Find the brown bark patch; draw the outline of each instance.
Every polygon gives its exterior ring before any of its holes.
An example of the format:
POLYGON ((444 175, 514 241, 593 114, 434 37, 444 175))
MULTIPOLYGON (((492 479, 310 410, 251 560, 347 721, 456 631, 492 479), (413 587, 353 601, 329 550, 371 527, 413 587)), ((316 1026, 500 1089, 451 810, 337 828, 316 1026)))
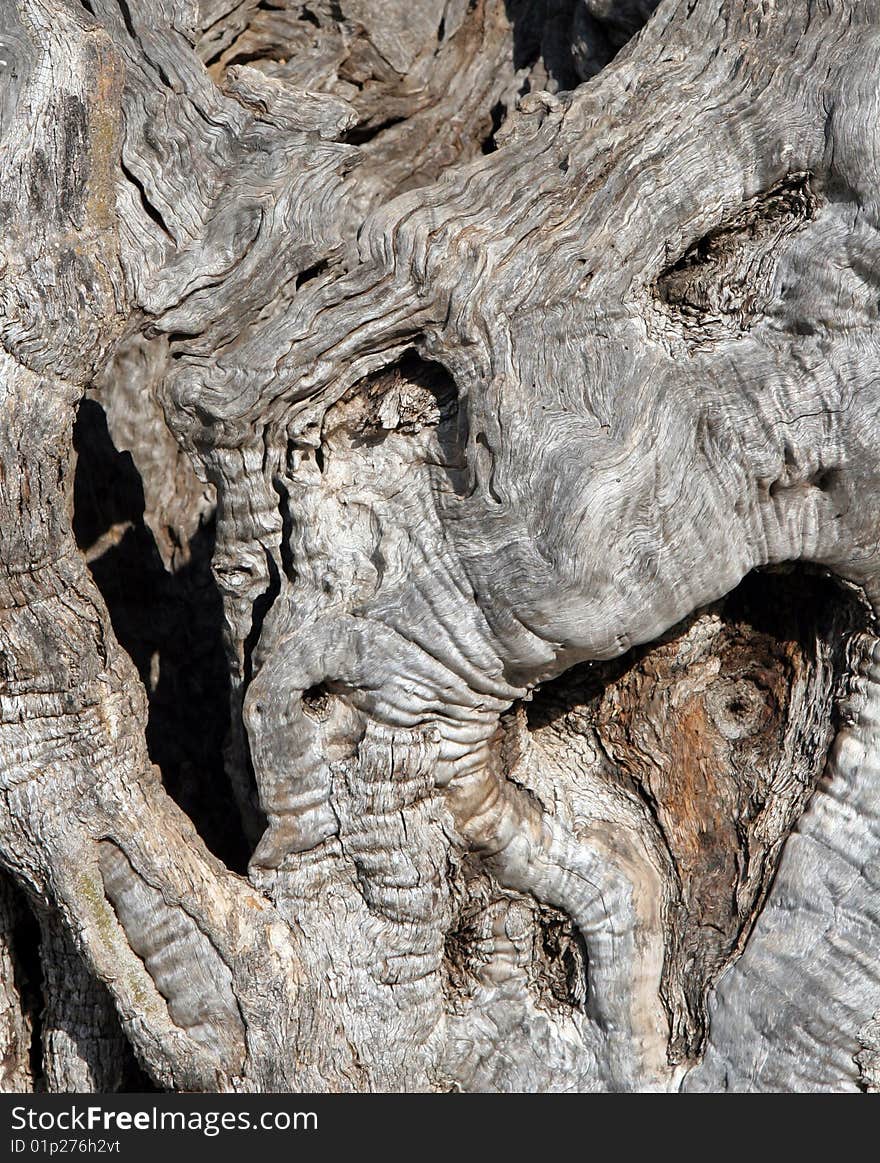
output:
POLYGON ((674 629, 660 641, 611 663, 580 666, 542 689, 528 709, 529 726, 545 747, 571 748, 576 737, 588 738, 600 758, 602 776, 644 806, 669 865, 665 913, 666 955, 663 990, 672 1025, 671 1056, 677 1060, 700 1052, 706 1029, 706 997, 711 986, 742 950, 774 877, 783 844, 808 805, 836 729, 836 701, 845 667, 845 641, 865 616, 859 605, 843 597, 833 580, 815 573, 777 572, 751 575, 733 594, 674 629))

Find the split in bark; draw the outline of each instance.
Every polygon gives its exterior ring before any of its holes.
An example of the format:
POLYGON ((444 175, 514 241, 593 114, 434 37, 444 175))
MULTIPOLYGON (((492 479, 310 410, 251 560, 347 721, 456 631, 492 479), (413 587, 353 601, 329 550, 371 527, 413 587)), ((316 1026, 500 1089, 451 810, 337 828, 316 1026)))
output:
POLYGON ((385 5, 193 0, 16 0, 0 11, 3 252, 0 273, 0 861, 41 918, 44 1009, 40 1069, 22 1049, 35 1028, 11 921, 1 926, 8 1086, 125 1086, 125 1039, 156 1086, 189 1089, 871 1089, 876 1085, 877 683, 877 204, 877 5, 727 0, 433 0, 385 5))

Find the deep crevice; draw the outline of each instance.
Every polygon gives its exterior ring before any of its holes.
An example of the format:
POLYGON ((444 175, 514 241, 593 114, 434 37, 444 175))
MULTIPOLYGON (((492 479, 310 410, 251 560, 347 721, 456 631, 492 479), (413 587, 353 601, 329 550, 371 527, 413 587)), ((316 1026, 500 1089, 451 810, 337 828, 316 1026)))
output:
MULTIPOLYGON (((275 60, 279 59, 281 49, 271 51, 262 46, 251 51, 244 51, 236 53, 228 58, 225 67, 228 69, 238 65, 246 65, 255 62, 275 60)), ((220 53, 214 60, 219 59, 220 53)))
POLYGON ((254 667, 254 654, 260 638, 265 619, 281 591, 280 574, 273 555, 264 547, 264 552, 269 580, 266 589, 253 603, 251 626, 243 646, 244 654, 244 687, 247 688, 252 680, 254 667))
POLYGON ((690 343, 699 344, 746 332, 755 321, 763 318, 773 293, 773 276, 778 259, 790 236, 814 219, 820 202, 813 189, 813 175, 807 172, 793 173, 749 201, 689 245, 681 256, 661 270, 651 290, 660 309, 679 326, 690 343))
POLYGON ((569 1017, 575 1011, 585 1012, 588 994, 588 955, 585 941, 570 917, 563 911, 540 903, 533 896, 501 887, 493 876, 471 854, 451 863, 450 878, 455 906, 453 919, 444 936, 443 983, 446 1003, 452 1013, 463 1014, 474 1001, 485 981, 486 969, 499 952, 494 934, 508 926, 505 914, 512 920, 520 953, 527 955, 518 969, 537 1008, 569 1017))
POLYGON ((385 131, 405 121, 406 117, 393 116, 376 123, 356 125, 346 132, 340 139, 343 143, 351 145, 363 145, 368 143, 385 131))
POLYGON ((496 135, 502 124, 507 112, 507 107, 503 102, 499 101, 494 105, 490 111, 491 123, 490 131, 482 143, 481 148, 481 152, 485 155, 489 155, 497 150, 496 135))
POLYGON ((308 717, 320 722, 326 720, 330 709, 332 694, 327 684, 322 682, 314 685, 301 693, 301 701, 302 710, 308 717))
POLYGON ((327 447, 340 441, 353 450, 377 445, 394 435, 404 435, 419 441, 422 462, 437 472, 438 487, 461 496, 466 495, 474 483, 468 479, 467 449, 469 428, 468 412, 455 380, 447 368, 438 362, 422 358, 414 348, 406 351, 394 362, 356 382, 345 395, 325 416, 323 430, 327 447), (434 440, 423 439, 429 429, 434 440))
POLYGON ((78 458, 74 484, 74 532, 80 549, 99 548, 89 567, 106 603, 116 637, 135 665, 148 694, 149 710, 146 738, 150 756, 160 769, 166 789, 188 815, 209 847, 231 868, 245 870, 248 851, 224 766, 223 744, 229 722, 229 677, 224 647, 222 601, 210 568, 215 536, 214 520, 202 525, 191 542, 189 562, 172 573, 165 568, 144 518, 145 503, 142 482, 129 452, 119 453, 112 443, 103 409, 93 399, 81 402, 73 435, 78 458))
POLYGON ((545 994, 552 998, 556 1008, 572 1010, 584 1010, 588 1001, 589 985, 587 945, 582 934, 571 918, 561 910, 544 906, 539 911, 538 918, 541 940, 541 948, 545 956, 540 983, 545 994))
POLYGON ((40 931, 38 922, 24 892, 18 887, 10 876, 0 873, 3 882, 0 886, 0 893, 11 923, 8 932, 9 951, 12 964, 14 986, 20 1000, 23 1015, 30 1025, 29 1066, 36 1093, 45 1091, 42 1042, 43 1030, 43 974, 40 955, 40 931))
POLYGON ((176 245, 176 241, 160 212, 148 198, 144 184, 128 167, 120 157, 120 167, 125 177, 135 188, 138 192, 142 208, 149 218, 156 224, 172 243, 176 245))
POLYGON ((295 281, 295 286, 296 290, 300 290, 304 285, 328 270, 329 264, 326 259, 322 259, 298 274, 295 281))
POLYGON ((118 5, 127 33, 132 39, 137 40, 137 34, 135 30, 131 13, 127 0, 117 0, 118 5))
POLYGON ((516 70, 531 70, 539 84, 530 86, 548 88, 556 91, 569 90, 597 75, 645 25, 658 5, 659 0, 621 0, 613 5, 603 5, 597 9, 586 0, 505 0, 505 10, 513 28, 514 46, 513 65, 516 70))
MULTIPOLYGON (((551 87, 561 91, 574 88, 581 78, 577 74, 572 48, 573 23, 578 5, 576 0, 505 0, 505 11, 513 30, 513 68, 517 71, 531 71, 541 64, 551 87)), ((549 87, 540 83, 537 87, 549 87)))
POLYGON ((276 476, 272 482, 273 488, 279 499, 279 512, 282 523, 280 550, 283 571, 289 582, 293 583, 296 579, 296 574, 291 544, 293 533, 293 521, 289 491, 281 478, 276 476))

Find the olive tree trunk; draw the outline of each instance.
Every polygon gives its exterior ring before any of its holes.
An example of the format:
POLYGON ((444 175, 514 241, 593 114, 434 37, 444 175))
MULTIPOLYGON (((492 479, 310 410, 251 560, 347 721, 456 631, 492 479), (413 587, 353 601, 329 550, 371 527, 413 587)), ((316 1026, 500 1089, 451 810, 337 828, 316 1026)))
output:
POLYGON ((880 463, 880 7, 876 0, 29 0, 1 0, 0 30, 0 1087, 9 1090, 869 1090, 880 1086, 880 463))

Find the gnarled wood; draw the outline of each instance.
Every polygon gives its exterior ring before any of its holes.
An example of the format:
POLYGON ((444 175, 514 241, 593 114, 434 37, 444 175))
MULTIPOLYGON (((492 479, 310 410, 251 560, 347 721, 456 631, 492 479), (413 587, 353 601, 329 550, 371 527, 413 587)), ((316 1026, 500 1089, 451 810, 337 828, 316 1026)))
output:
MULTIPOLYGON (((871 0, 476 0, 259 4, 245 0, 14 0, 0 10, 0 217, 0 861, 44 912, 53 993, 66 963, 94 978, 94 1025, 108 997, 139 1060, 157 1085, 193 1089, 874 1089, 877 1076, 877 814, 878 388, 878 5, 871 0), (221 612, 227 690, 216 650, 189 664, 175 637, 125 601, 112 551, 135 536, 166 597, 207 636, 221 612), (110 459, 89 456, 89 427, 129 457, 141 484, 102 521, 83 498, 111 494, 110 459), (161 730, 196 735, 202 705, 213 744, 162 745, 161 730), (190 707, 175 709, 158 693, 164 666, 190 707), (247 848, 247 879, 221 863, 247 848)), ((71 1055, 48 1032, 43 1080, 53 1087, 113 1085, 71 1055)), ((23 1028, 7 985, 13 1087, 33 1083, 16 1047, 23 1028)))

